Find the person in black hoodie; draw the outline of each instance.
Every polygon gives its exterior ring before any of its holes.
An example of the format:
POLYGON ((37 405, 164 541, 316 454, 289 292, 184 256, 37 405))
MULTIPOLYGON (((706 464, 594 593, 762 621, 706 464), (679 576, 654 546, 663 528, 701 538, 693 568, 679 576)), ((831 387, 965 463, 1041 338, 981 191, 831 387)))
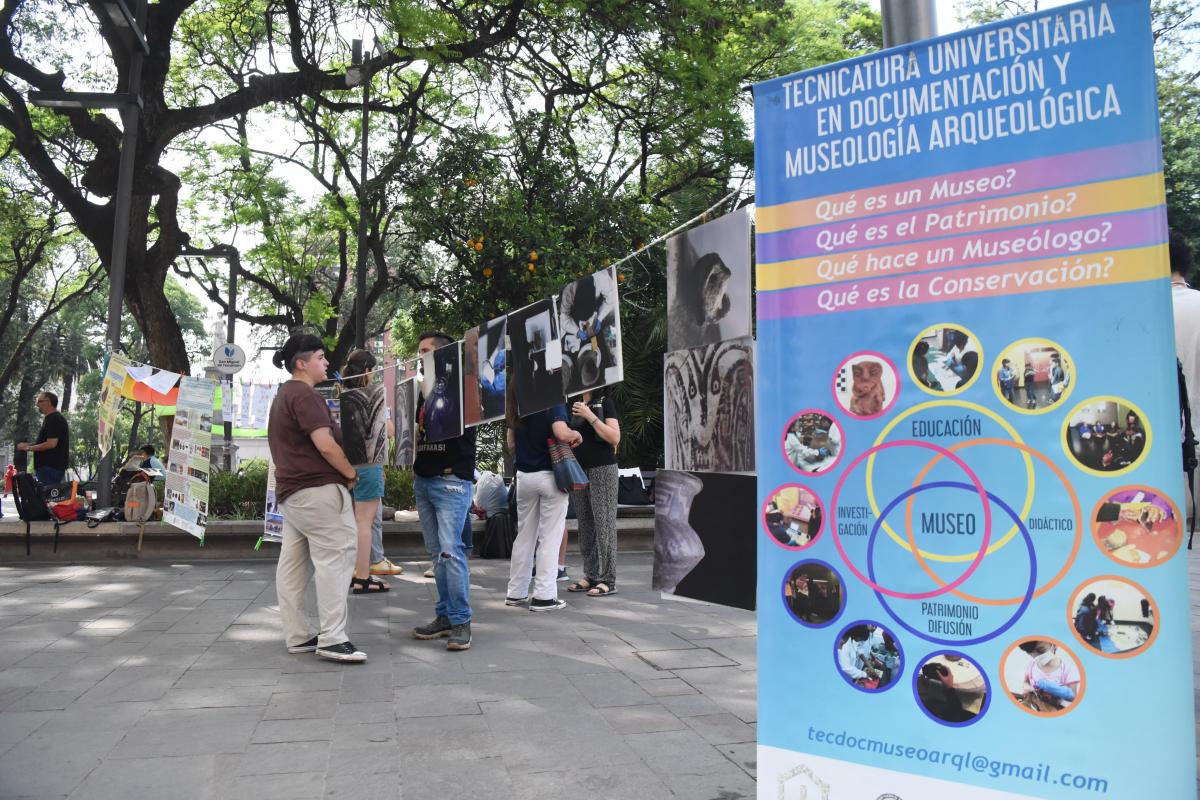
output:
MULTIPOLYGON (((446 637, 448 650, 467 650, 471 644, 471 609, 469 599, 469 568, 462 531, 472 504, 476 453, 476 430, 470 427, 461 436, 433 443, 427 442, 423 420, 425 408, 422 401, 417 410, 418 433, 415 462, 413 466, 415 499, 426 546, 432 558, 438 596, 435 619, 428 624, 414 628, 411 634, 418 639, 428 640, 446 637)), ((419 353, 424 354, 453 343, 450 337, 438 330, 420 334, 419 353)))

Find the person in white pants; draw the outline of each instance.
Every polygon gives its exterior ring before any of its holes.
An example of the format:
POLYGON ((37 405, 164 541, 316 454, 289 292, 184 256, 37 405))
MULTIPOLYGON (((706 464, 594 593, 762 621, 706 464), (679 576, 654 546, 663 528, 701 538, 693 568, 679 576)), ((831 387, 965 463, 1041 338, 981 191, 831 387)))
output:
POLYGON ((582 440, 580 433, 569 428, 566 406, 562 404, 520 419, 516 417, 516 403, 510 398, 507 438, 517 469, 516 487, 518 535, 513 545, 506 605, 523 606, 528 602, 531 612, 561 609, 567 604, 558 598, 557 583, 558 552, 563 535, 569 496, 556 486, 548 444, 551 438, 575 448, 582 440), (532 599, 528 599, 531 577, 534 582, 532 599))

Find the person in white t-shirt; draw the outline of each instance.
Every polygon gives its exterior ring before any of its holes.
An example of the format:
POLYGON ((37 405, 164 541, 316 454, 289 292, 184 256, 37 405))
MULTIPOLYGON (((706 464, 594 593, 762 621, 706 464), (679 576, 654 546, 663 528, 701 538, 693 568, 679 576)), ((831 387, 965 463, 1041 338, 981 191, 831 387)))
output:
MULTIPOLYGON (((1169 245, 1176 351, 1188 389, 1189 401, 1194 430, 1200 422, 1200 292, 1190 286, 1188 281, 1193 265, 1192 253, 1186 240, 1176 231, 1171 231, 1169 245)), ((1189 487, 1187 502, 1189 506, 1187 514, 1189 520, 1194 514, 1194 509, 1190 508, 1195 487, 1189 487)))

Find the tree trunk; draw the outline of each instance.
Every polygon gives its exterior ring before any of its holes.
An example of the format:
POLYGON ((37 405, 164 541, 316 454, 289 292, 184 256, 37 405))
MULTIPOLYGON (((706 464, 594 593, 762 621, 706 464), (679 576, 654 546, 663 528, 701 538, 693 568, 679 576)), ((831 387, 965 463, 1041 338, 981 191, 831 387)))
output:
POLYGON ((159 268, 129 270, 131 280, 127 281, 125 299, 127 307, 143 333, 151 365, 183 374, 190 374, 190 360, 185 347, 182 331, 165 295, 166 266, 159 268))

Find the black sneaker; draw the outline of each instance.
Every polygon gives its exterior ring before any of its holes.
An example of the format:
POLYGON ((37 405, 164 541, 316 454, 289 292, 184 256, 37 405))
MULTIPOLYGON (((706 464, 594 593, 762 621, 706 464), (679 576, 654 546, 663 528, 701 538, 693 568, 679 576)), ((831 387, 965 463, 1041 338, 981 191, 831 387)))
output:
POLYGON ((505 604, 507 606, 520 607, 528 605, 530 599, 526 598, 520 598, 506 597, 505 604))
POLYGON ((290 645, 286 648, 288 653, 293 654, 311 653, 317 650, 318 637, 314 636, 309 640, 301 644, 295 645, 290 645))
POLYGON ((361 663, 366 661, 367 657, 366 653, 356 649, 351 642, 347 641, 340 644, 317 648, 316 652, 319 657, 341 662, 356 663, 361 663))
POLYGON ((432 622, 422 626, 416 627, 411 631, 414 638, 422 640, 428 640, 451 635, 452 626, 446 616, 442 615, 438 615, 432 622))
POLYGON ((534 598, 530 603, 530 611, 545 611, 562 609, 567 606, 566 602, 558 598, 545 600, 534 598))
POLYGON ((453 626, 448 633, 447 649, 453 651, 460 651, 470 649, 472 638, 470 621, 457 625, 453 626))

